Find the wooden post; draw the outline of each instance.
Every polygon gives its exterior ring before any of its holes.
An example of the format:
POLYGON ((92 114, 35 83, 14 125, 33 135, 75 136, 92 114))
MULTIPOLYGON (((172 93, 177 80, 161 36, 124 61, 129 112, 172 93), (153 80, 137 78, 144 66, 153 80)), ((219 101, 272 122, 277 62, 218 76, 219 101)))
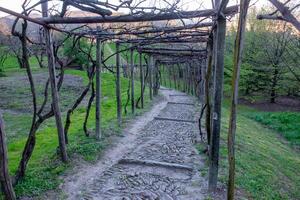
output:
POLYGON ((193 86, 194 90, 194 93, 196 97, 200 97, 198 95, 197 83, 196 85, 197 81, 197 78, 199 74, 198 73, 198 64, 197 62, 194 66, 194 84, 193 82, 194 88, 193 86))
POLYGON ((187 79, 186 74, 186 68, 184 64, 180 64, 182 65, 182 92, 185 92, 186 90, 186 77, 187 79))
MULTIPOLYGON (((60 150, 61 157, 63 162, 67 162, 68 158, 66 148, 65 138, 64 131, 59 103, 59 96, 57 86, 55 67, 55 57, 54 59, 53 45, 52 38, 49 27, 44 27, 45 36, 46 48, 48 59, 49 80, 50 80, 52 99, 52 107, 54 114, 58 133, 58 137, 60 150)), ((43 3, 42 10, 44 16, 42 17, 46 17, 47 13, 47 5, 46 7, 47 2, 43 3)))
POLYGON ((2 118, 2 114, 0 112, 0 181, 1 189, 2 189, 5 196, 5 199, 10 200, 15 200, 16 198, 14 190, 12 186, 11 178, 10 177, 8 167, 8 162, 7 151, 6 140, 5 135, 4 122, 2 118))
POLYGON ((180 90, 181 86, 180 73, 180 66, 181 65, 177 64, 177 69, 178 69, 177 73, 178 81, 178 90, 180 90))
POLYGON ((144 70, 142 62, 142 53, 139 53, 139 60, 140 70, 140 74, 141 90, 141 107, 143 110, 144 106, 144 70))
POLYGON ((201 78, 200 86, 199 91, 200 92, 199 97, 202 104, 205 104, 206 100, 206 88, 205 86, 206 82, 205 78, 207 65, 206 67, 204 60, 202 60, 201 63, 199 71, 201 78))
POLYGON ((165 88, 167 86, 166 79, 166 67, 164 63, 162 66, 162 74, 163 78, 162 76, 164 83, 165 88))
POLYGON ((134 115, 135 111, 135 99, 134 94, 135 96, 134 85, 134 66, 133 53, 133 49, 131 49, 130 52, 130 59, 131 69, 130 67, 131 71, 130 69, 131 74, 130 72, 131 82, 131 106, 132 112, 134 115))
POLYGON ((217 187, 218 176, 219 156, 220 133, 221 123, 221 110, 223 90, 224 66, 224 48, 225 44, 226 22, 226 18, 220 15, 217 20, 216 41, 216 48, 214 48, 215 60, 214 93, 213 111, 212 118, 213 122, 212 131, 211 143, 210 148, 210 153, 209 174, 209 191, 215 191, 217 187))
POLYGON ((191 78, 190 71, 190 66, 187 66, 187 93, 190 94, 190 87, 191 89, 190 84, 191 83, 190 76, 191 78))
POLYGON ((150 56, 149 69, 149 90, 150 100, 154 99, 153 98, 153 58, 154 57, 150 56))
POLYGON ((168 76, 169 80, 169 87, 172 88, 172 78, 171 67, 169 64, 168 66, 169 78, 168 76))
POLYGON ((155 97, 158 93, 159 83, 159 72, 158 65, 159 67, 157 60, 155 60, 154 63, 154 83, 153 94, 155 97))
POLYGON ((174 88, 176 91, 177 87, 176 74, 176 70, 174 64, 172 66, 173 73, 174 83, 174 88))
POLYGON ((121 126, 122 122, 122 111, 121 94, 121 89, 120 72, 120 62, 119 47, 119 43, 116 43, 116 75, 116 91, 117 109, 117 115, 119 128, 121 126))
POLYGON ((98 140, 101 139, 102 135, 101 134, 101 126, 100 128, 101 120, 101 68, 102 62, 101 64, 102 54, 102 43, 100 39, 101 38, 97 38, 96 45, 96 84, 96 123, 96 137, 98 140))
POLYGON ((210 40, 207 44, 207 55, 206 66, 205 85, 205 103, 207 108, 206 109, 206 114, 205 118, 206 126, 207 140, 208 150, 210 149, 211 137, 211 121, 212 103, 211 99, 212 95, 212 88, 213 82, 212 82, 213 56, 213 40, 210 40))
POLYGON ((229 200, 233 200, 234 198, 235 171, 235 150, 234 143, 235 145, 236 123, 236 117, 237 119, 236 109, 238 102, 238 95, 239 79, 241 63, 242 59, 242 55, 244 40, 246 21, 247 10, 248 10, 250 0, 240 0, 240 13, 237 33, 235 41, 234 53, 233 64, 234 62, 233 70, 232 83, 231 106, 231 111, 229 124, 228 137, 228 151, 229 173, 228 183, 227 198, 229 200))

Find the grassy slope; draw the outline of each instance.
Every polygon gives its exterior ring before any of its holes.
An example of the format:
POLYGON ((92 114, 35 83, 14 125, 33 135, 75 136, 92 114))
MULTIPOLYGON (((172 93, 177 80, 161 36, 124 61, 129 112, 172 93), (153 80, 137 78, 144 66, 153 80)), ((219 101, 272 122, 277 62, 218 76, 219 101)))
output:
MULTIPOLYGON (((236 155, 237 173, 236 182, 239 187, 244 189, 255 199, 300 199, 300 155, 282 140, 275 131, 267 128, 251 119, 246 116, 248 111, 244 107, 240 107, 237 124, 236 147, 236 155)), ((221 163, 222 169, 221 174, 221 179, 224 183, 227 177, 226 173, 227 173, 227 135, 229 116, 229 110, 226 106, 223 110, 222 130, 221 137, 222 141, 221 150, 221 163)))
POLYGON ((298 147, 300 147, 300 128, 299 124, 300 118, 300 113, 294 112, 249 112, 249 117, 277 131, 293 145, 297 148, 298 147))
MULTIPOLYGON (((59 183, 58 177, 68 166, 61 163, 57 157, 56 153, 57 143, 57 133, 55 128, 53 118, 38 131, 37 136, 36 148, 30 161, 29 164, 26 178, 16 187, 17 196, 28 195, 37 195, 46 190, 55 189, 59 183)), ((109 139, 107 138, 100 142, 98 142, 91 137, 89 138, 85 137, 82 128, 82 124, 85 114, 85 108, 81 106, 73 115, 72 120, 73 122, 69 130, 70 143, 68 149, 69 153, 73 158, 75 154, 81 155, 84 159, 93 161, 95 160, 103 148, 109 144, 109 139)), ((111 74, 102 74, 102 81, 103 102, 102 107, 102 125, 103 131, 106 136, 113 134, 118 134, 118 129, 116 125, 116 116, 115 83, 115 77, 111 74)), ((7 134, 18 134, 17 131, 28 132, 28 124, 30 121, 30 115, 25 114, 20 116, 9 114, 5 114, 6 128, 7 134)), ((8 146, 9 156, 9 167, 12 174, 16 171, 24 145, 27 139, 23 137, 17 139, 12 139, 8 146)), ((128 81, 127 79, 122 79, 122 102, 124 106, 127 97, 126 92, 128 81)), ((94 130, 95 112, 95 108, 92 106, 88 127, 94 130)), ((83 72, 72 70, 68 70, 67 73, 84 77, 84 82, 86 82, 85 73, 83 72)), ((139 84, 137 81, 136 86, 136 97, 140 96, 139 84)), ((149 102, 146 90, 146 106, 149 102)), ((126 118, 131 117, 129 114, 126 118)), ((130 106, 129 104, 128 110, 130 110, 130 106)))

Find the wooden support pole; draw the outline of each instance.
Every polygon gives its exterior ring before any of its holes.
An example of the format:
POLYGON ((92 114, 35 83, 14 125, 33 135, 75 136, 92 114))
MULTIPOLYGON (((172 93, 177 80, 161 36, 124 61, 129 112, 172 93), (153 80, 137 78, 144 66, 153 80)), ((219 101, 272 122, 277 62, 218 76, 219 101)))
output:
POLYGON ((214 48, 215 55, 214 90, 213 114, 212 121, 213 119, 212 133, 210 149, 209 177, 209 191, 215 191, 217 187, 218 176, 219 158, 220 133, 221 125, 221 112, 222 100, 223 90, 224 68, 224 49, 225 43, 226 23, 226 19, 220 15, 217 20, 216 41, 216 48, 214 48))
POLYGON ((101 122, 101 68, 102 62, 101 64, 102 54, 102 43, 100 38, 97 38, 96 45, 96 118, 96 132, 95 134, 97 139, 100 140, 102 136, 101 133, 101 126, 100 128, 101 122))
MULTIPOLYGON (((199 68, 200 79, 201 81, 200 82, 199 91, 200 95, 199 93, 200 102, 203 104, 205 104, 206 100, 206 86, 205 88, 206 83, 205 74, 206 76, 206 71, 207 67, 204 61, 202 59, 200 66, 199 65, 200 69, 199 68)), ((208 58, 207 59, 208 61, 208 58)))
POLYGON ((227 198, 229 200, 234 200, 235 170, 235 146, 234 148, 235 143, 236 125, 237 115, 238 93, 239 82, 240 70, 242 58, 242 54, 244 41, 247 11, 248 9, 250 0, 241 0, 240 7, 241 7, 240 12, 238 27, 237 33, 235 41, 234 53, 233 64, 232 89, 231 100, 231 110, 229 123, 228 138, 228 151, 229 173, 228 183, 227 198))
POLYGON ((150 100, 154 99, 153 98, 153 58, 154 57, 150 56, 149 69, 149 90, 150 100))
MULTIPOLYGON (((186 19, 202 17, 209 17, 214 15, 216 11, 213 9, 209 9, 205 10, 189 11, 174 12, 170 12, 158 14, 150 13, 146 13, 142 15, 129 15, 116 16, 94 17, 62 17, 64 18, 58 17, 51 17, 46 19, 42 19, 43 22, 51 24, 74 24, 101 23, 125 23, 134 22, 157 21, 165 20, 182 19, 186 19)), ((229 14, 229 15, 233 14, 237 12, 237 6, 231 6, 233 7, 229 7, 225 10, 225 14, 229 14)))
POLYGON ((177 84, 176 77, 177 73, 176 75, 176 69, 174 64, 172 67, 173 71, 174 84, 174 88, 176 91, 177 88, 177 84))
POLYGON ((12 182, 9 173, 8 166, 7 147, 5 135, 4 122, 2 118, 2 114, 0 112, 0 182, 1 188, 3 191, 6 200, 15 200, 16 198, 16 196, 14 190, 12 186, 12 182))
POLYGON ((208 56, 206 61, 205 84, 205 97, 206 111, 205 122, 207 136, 207 140, 208 150, 211 142, 211 124, 212 100, 211 102, 212 87, 213 83, 212 82, 213 56, 213 42, 212 40, 207 44, 208 56))
POLYGON ((185 69, 184 71, 183 69, 183 79, 182 77, 183 83, 183 92, 187 92, 187 78, 188 80, 187 76, 187 72, 186 67, 185 68, 186 63, 184 63, 182 64, 185 69))
POLYGON ((154 85, 153 94, 154 96, 158 95, 159 83, 159 64, 155 59, 154 64, 154 85))
POLYGON ((177 73, 178 81, 178 90, 180 90, 181 86, 180 73, 180 66, 181 65, 177 64, 177 69, 178 69, 177 73))
POLYGON ((196 85, 197 77, 198 74, 196 73, 198 72, 196 66, 194 66, 193 69, 193 92, 196 97, 197 97, 198 93, 197 95, 197 89, 196 85))
MULTIPOLYGON (((45 40, 48 59, 49 80, 50 80, 52 99, 52 107, 54 114, 55 117, 58 134, 59 146, 60 150, 61 158, 63 162, 67 162, 68 160, 64 131, 59 103, 59 97, 56 78, 55 66, 55 62, 53 46, 52 38, 49 27, 44 27, 45 40)), ((47 2, 43 4, 42 8, 42 12, 45 18, 48 12, 47 9, 47 2)))
POLYGON ((131 86, 131 108, 133 115, 135 112, 135 93, 134 89, 135 91, 134 84, 134 62, 133 53, 133 49, 131 49, 130 52, 130 70, 131 86))
POLYGON ((119 128, 121 126, 122 122, 122 110, 121 93, 121 89, 120 72, 120 62, 119 47, 119 43, 116 43, 116 53, 117 51, 116 58, 116 92, 117 110, 117 116, 119 128))
POLYGON ((168 69, 168 73, 169 77, 168 75, 169 83, 169 87, 172 88, 172 80, 171 76, 172 78, 171 67, 169 64, 168 69))
POLYGON ((140 70, 140 74, 141 90, 141 107, 143 110, 144 106, 144 68, 142 62, 142 53, 139 53, 139 60, 140 70))

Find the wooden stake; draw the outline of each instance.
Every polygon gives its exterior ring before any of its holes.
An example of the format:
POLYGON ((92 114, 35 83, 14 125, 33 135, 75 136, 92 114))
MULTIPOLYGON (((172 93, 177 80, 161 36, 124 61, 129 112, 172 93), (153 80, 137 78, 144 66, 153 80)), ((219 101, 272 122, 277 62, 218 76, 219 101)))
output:
POLYGON ((96 134, 95 134, 97 139, 100 140, 102 136, 101 133, 101 94, 101 71, 102 47, 102 43, 100 39, 101 38, 97 38, 96 44, 97 42, 96 51, 96 118, 96 134))
POLYGON ((2 114, 0 112, 0 185, 3 187, 1 187, 5 196, 5 199, 10 200, 15 200, 16 198, 14 190, 12 186, 12 184, 11 179, 9 174, 8 165, 7 148, 5 135, 4 122, 2 118, 2 114))
POLYGON ((220 16, 217 20, 216 43, 217 48, 214 49, 215 55, 215 66, 214 87, 214 91, 213 114, 213 120, 212 133, 210 149, 210 154, 209 177, 209 191, 215 191, 217 187, 218 176, 219 154, 220 135, 221 121, 221 111, 222 99, 223 89, 224 67, 224 49, 225 43, 226 23, 226 19, 220 16))
POLYGON ((140 70, 140 74, 141 90, 141 107, 143 110, 144 106, 144 70, 142 62, 142 53, 139 53, 139 60, 140 70))
POLYGON ((133 53, 133 49, 131 49, 130 52, 130 59, 131 69, 130 67, 131 71, 130 69, 131 74, 130 72, 131 82, 131 106, 132 112, 134 115, 135 111, 135 100, 134 93, 135 95, 134 86, 134 66, 133 53))
POLYGON ((150 100, 154 99, 153 98, 153 58, 154 57, 150 56, 149 69, 149 90, 150 100))
POLYGON ((241 6, 239 20, 237 33, 235 41, 234 53, 233 64, 234 62, 233 70, 232 83, 231 106, 231 110, 229 123, 228 138, 228 151, 229 173, 227 197, 228 200, 233 200, 234 198, 235 171, 235 150, 234 143, 235 145, 236 124, 236 120, 237 116, 236 112, 238 101, 238 92, 240 72, 241 63, 242 59, 242 55, 244 40, 246 21, 247 10, 248 10, 250 0, 241 0, 240 5, 241 6))
MULTIPOLYGON (((60 149, 61 158, 63 162, 67 162, 68 158, 66 148, 65 138, 64 131, 59 103, 59 97, 56 80, 55 63, 53 48, 52 36, 51 35, 50 30, 48 27, 44 27, 45 38, 47 55, 48 57, 48 62, 49 78, 51 87, 52 99, 52 107, 54 114, 55 117, 58 134, 59 145, 60 149)), ((46 3, 47 5, 47 2, 43 4, 42 8, 42 12, 44 16, 44 17, 48 14, 46 3)))
POLYGON ((119 43, 116 43, 116 53, 117 51, 116 58, 116 91, 117 107, 117 115, 119 128, 121 126, 122 122, 122 111, 121 94, 121 90, 120 73, 120 62, 119 47, 119 43))

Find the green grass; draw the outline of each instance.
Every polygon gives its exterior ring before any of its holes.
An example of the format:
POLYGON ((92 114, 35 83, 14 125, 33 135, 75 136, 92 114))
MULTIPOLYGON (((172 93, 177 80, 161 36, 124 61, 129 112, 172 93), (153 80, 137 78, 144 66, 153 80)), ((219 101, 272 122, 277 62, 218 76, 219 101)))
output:
MULTIPOLYGON (((38 195, 48 190, 56 189, 61 181, 57 178, 70 166, 60 162, 57 153, 57 133, 53 118, 42 126, 37 133, 36 147, 29 163, 25 179, 20 182, 16 187, 17 196, 33 196, 38 195)), ((88 161, 96 161, 102 150, 110 144, 110 135, 120 135, 120 130, 116 123, 115 76, 104 72, 102 75, 102 116, 101 116, 104 139, 100 142, 95 140, 93 136, 89 137, 85 136, 82 128, 82 124, 85 116, 85 107, 81 107, 76 110, 72 116, 72 122, 69 132, 69 137, 70 143, 68 146, 68 152, 71 159, 81 157, 88 161)), ((9 155, 9 170, 13 175, 17 169, 26 140, 26 136, 30 126, 30 114, 14 114, 4 113, 4 117, 6 124, 6 130, 9 140, 8 149, 9 155)), ((128 80, 124 78, 121 79, 122 102, 124 106, 127 97, 126 90, 127 90, 128 80)), ((93 105, 88 123, 88 127, 92 132, 95 128, 95 107, 93 105)), ((88 83, 84 71, 69 70, 65 73, 83 77, 84 84, 88 83)), ((140 94, 139 84, 137 81, 135 93, 137 98, 140 94)), ((149 106, 150 101, 147 94, 148 89, 145 94, 145 103, 149 106)), ((134 117, 130 114, 124 116, 124 121, 134 117)), ((144 111, 137 110, 137 115, 144 111)), ((65 113, 63 113, 63 119, 65 119, 65 113)), ((127 109, 130 111, 130 104, 127 109)))
MULTIPOLYGON (((14 69, 19 68, 19 65, 16 57, 14 56, 9 56, 5 62, 4 61, 4 66, 6 66, 2 69, 5 71, 13 70, 14 69)), ((32 68, 38 68, 39 66, 38 62, 35 57, 30 57, 29 63, 30 62, 32 68)))
MULTIPOLYGON (((245 195, 252 199, 265 200, 300 199, 300 154, 284 141, 284 139, 279 136, 277 132, 250 118, 249 117, 249 108, 240 105, 238 113, 236 139, 236 184, 238 188, 245 191, 245 195)), ((227 105, 223 106, 222 118, 221 142, 220 153, 220 181, 226 184, 228 175, 227 146, 227 139, 229 116, 229 110, 227 105)), ((274 120, 271 124, 279 126, 284 122, 278 119, 278 121, 274 120)), ((298 126, 292 120, 293 126, 298 126)), ((263 114, 258 112, 257 115, 260 116, 263 114)), ((199 150, 204 147, 198 146, 199 150)), ((286 123, 292 122, 289 119, 286 123)), ((269 116, 267 112, 265 116, 269 116)))
POLYGON ((300 145, 300 128, 299 124, 300 120, 300 113, 292 112, 252 112, 250 113, 249 114, 249 118, 250 117, 256 121, 261 123, 275 130, 291 143, 293 145, 300 145))

